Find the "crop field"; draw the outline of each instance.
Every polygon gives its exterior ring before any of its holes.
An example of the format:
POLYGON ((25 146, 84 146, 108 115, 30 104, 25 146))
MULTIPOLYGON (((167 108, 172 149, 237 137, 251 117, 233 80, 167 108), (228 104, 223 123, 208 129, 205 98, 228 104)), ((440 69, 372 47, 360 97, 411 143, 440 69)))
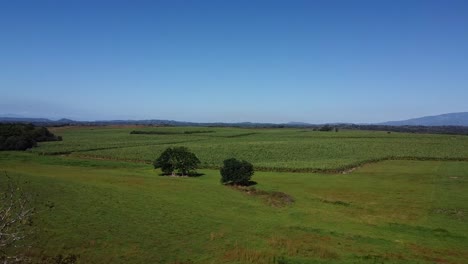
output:
POLYGON ((230 128, 168 127, 98 128, 58 128, 54 132, 65 139, 61 142, 46 142, 31 151, 44 154, 67 154, 72 156, 129 161, 151 162, 168 146, 186 146, 199 157, 204 168, 218 168, 225 158, 235 157, 253 162, 257 169, 269 171, 330 171, 350 168, 369 161, 388 159, 415 159, 424 160, 429 159, 468 160, 468 136, 457 136, 422 134, 391 133, 372 131, 354 131, 322 132, 305 129, 252 129, 230 128), (158 134, 129 134, 133 130, 157 133, 158 134))
MULTIPOLYGON (((55 134, 63 137, 63 141, 40 143, 39 147, 24 152, 14 151, 0 151, 0 170, 20 181, 31 196, 36 211, 26 243, 30 247, 24 252, 36 263, 107 263, 228 264, 389 263, 465 263, 468 258, 468 136, 458 136, 357 131, 321 132, 302 129, 262 129, 179 127, 65 127, 51 129, 55 134), (198 156, 202 163, 201 177, 165 177, 149 163, 169 146, 186 146, 198 156), (247 159, 258 168, 253 177, 256 185, 241 189, 220 184, 219 167, 224 159, 233 157, 247 159)), ((0 177, 0 188, 6 178, 0 177)))

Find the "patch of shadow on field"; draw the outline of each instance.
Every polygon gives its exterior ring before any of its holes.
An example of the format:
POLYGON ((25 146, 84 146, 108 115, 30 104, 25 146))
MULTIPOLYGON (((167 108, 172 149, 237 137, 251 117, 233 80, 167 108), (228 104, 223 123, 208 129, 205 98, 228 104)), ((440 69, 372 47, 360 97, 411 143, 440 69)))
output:
POLYGON ((238 185, 239 184, 227 183, 226 185, 236 188, 243 188, 256 185, 259 184, 255 181, 249 180, 246 184, 238 185))
POLYGON ((206 174, 202 173, 198 173, 198 172, 196 173, 192 173, 185 175, 176 175, 160 173, 159 176, 167 177, 182 178, 190 178, 203 176, 206 174))
POLYGON ((434 208, 429 212, 432 214, 437 214, 446 216, 453 219, 460 220, 466 220, 466 217, 467 213, 466 209, 458 208, 434 208))
POLYGON ((257 189, 254 187, 250 187, 234 185, 231 185, 232 188, 241 191, 246 194, 249 195, 258 197, 262 199, 269 205, 273 207, 285 207, 293 204, 295 201, 293 197, 283 192, 273 191, 266 191, 257 189))
POLYGON ((454 234, 443 228, 431 228, 420 226, 413 226, 405 224, 395 223, 389 223, 386 229, 395 232, 414 235, 421 236, 426 236, 442 238, 446 238, 458 240, 466 240, 466 237, 460 235, 454 234))
POLYGON ((338 200, 334 201, 327 200, 323 199, 319 200, 324 203, 335 205, 343 206, 348 207, 352 204, 350 203, 338 200))

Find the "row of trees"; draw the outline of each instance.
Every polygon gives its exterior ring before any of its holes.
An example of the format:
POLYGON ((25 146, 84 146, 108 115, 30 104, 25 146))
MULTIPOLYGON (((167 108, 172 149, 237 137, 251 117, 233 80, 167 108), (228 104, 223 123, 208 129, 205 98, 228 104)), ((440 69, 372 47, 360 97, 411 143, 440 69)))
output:
MULTIPOLYGON (((196 170, 201 162, 196 155, 188 150, 186 147, 168 147, 153 163, 155 169, 160 168, 164 175, 178 175, 185 176, 196 175, 196 170)), ((246 161, 230 158, 223 161, 223 166, 220 170, 221 177, 221 181, 223 184, 248 185, 254 173, 254 169, 252 164, 246 161)))
POLYGON ((338 132, 339 130, 339 128, 337 127, 333 127, 329 125, 326 125, 322 126, 318 128, 314 128, 313 131, 323 131, 328 132, 333 131, 338 132))
POLYGON ((59 136, 56 136, 52 133, 45 127, 37 127, 31 124, 0 124, 0 150, 25 150, 36 146, 37 142, 50 141, 59 141, 63 139, 59 136))

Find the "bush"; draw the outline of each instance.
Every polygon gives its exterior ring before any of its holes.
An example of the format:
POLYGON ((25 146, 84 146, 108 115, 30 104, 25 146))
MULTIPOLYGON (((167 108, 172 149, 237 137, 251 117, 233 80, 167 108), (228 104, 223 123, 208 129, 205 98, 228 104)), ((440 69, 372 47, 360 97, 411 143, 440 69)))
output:
POLYGON ((173 175, 177 174, 182 175, 188 175, 196 173, 195 169, 197 168, 200 163, 200 161, 195 154, 191 152, 185 147, 176 147, 172 148, 167 148, 153 163, 155 169, 160 168, 164 174, 169 175, 169 174, 173 175))
POLYGON ((224 160, 224 166, 220 169, 221 177, 221 183, 226 184, 244 185, 248 185, 252 176, 254 173, 254 169, 252 164, 246 161, 236 159, 232 158, 230 159, 224 160))

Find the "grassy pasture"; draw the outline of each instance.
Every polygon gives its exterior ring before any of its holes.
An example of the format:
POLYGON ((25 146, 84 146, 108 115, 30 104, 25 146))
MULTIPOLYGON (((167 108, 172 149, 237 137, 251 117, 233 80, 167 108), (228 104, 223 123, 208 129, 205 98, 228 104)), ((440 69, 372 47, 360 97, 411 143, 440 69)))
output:
POLYGON ((363 131, 317 132, 304 129, 262 129, 179 127, 74 127, 70 128, 54 128, 54 133, 65 138, 60 142, 46 142, 27 152, 0 152, 0 170, 28 182, 27 187, 35 196, 34 202, 37 209, 33 227, 35 235, 29 238, 33 246, 28 253, 34 260, 50 263, 56 255, 79 255, 79 263, 283 263, 463 263, 468 257, 468 136, 428 135, 363 131), (187 146, 203 161, 203 176, 191 178, 163 177, 148 164, 169 146, 187 146), (219 171, 210 169, 220 166, 223 160, 232 157, 246 159, 262 170, 254 175, 257 192, 246 192, 220 185, 219 171), (292 204, 279 207, 273 194, 284 193, 295 200, 292 204), (333 173, 309 173, 320 170, 331 171, 349 168, 357 165, 363 165, 349 174, 333 173), (400 159, 368 164, 364 163, 389 158, 400 159), (140 134, 129 134, 133 130, 144 131, 140 134))
POLYGON ((219 171, 204 169, 204 176, 192 178, 162 177, 147 164, 83 159, 77 157, 41 156, 30 153, 0 152, 0 169, 29 183, 27 187, 35 196, 35 205, 38 210, 34 222, 35 235, 30 238, 33 248, 27 253, 36 260, 49 256, 79 254, 79 263, 343 263, 462 263, 468 259, 468 162, 438 161, 387 161, 366 165, 348 174, 291 173, 285 172, 258 172, 253 178, 260 183, 255 187, 265 191, 282 191, 294 197, 295 202, 291 206, 275 207, 269 205, 262 199, 219 184, 219 171))
POLYGON ((304 129, 261 129, 178 127, 162 127, 90 128, 61 128, 55 129, 54 133, 63 136, 64 141, 41 143, 39 147, 31 151, 46 154, 68 154, 78 157, 82 157, 130 161, 151 162, 168 146, 186 146, 196 153, 202 162, 203 168, 214 168, 219 167, 224 159, 234 157, 245 159, 253 163, 257 169, 269 171, 306 171, 337 170, 349 168, 368 161, 390 158, 405 159, 453 159, 468 160, 468 136, 435 135, 427 134, 392 133, 373 131, 355 131, 321 132, 304 129), (162 134, 129 134, 133 130, 154 132, 162 134), (187 134, 186 132, 195 131, 199 132, 204 130, 210 133, 199 133, 187 134))

